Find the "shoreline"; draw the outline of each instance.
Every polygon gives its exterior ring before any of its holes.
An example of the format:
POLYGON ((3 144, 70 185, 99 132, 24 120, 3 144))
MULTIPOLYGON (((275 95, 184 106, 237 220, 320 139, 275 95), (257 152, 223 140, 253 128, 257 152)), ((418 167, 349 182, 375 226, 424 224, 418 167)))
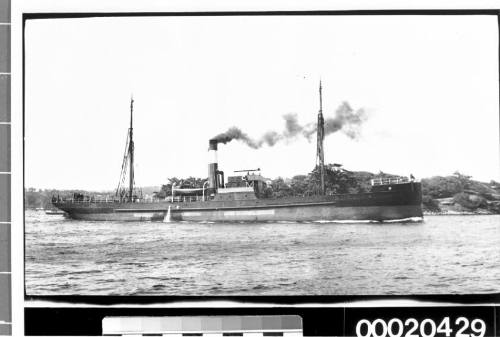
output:
POLYGON ((497 213, 489 212, 490 211, 472 212, 457 212, 459 211, 432 212, 424 211, 423 214, 425 216, 449 216, 453 215, 462 216, 486 215, 498 215, 497 213))

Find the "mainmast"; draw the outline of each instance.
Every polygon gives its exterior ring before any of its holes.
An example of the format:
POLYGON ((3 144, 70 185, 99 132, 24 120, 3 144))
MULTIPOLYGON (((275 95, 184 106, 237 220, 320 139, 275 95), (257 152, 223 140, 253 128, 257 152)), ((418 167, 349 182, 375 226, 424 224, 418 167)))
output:
POLYGON ((129 137, 129 141, 128 154, 130 162, 129 167, 129 201, 132 202, 133 200, 134 175, 134 153, 133 130, 133 101, 134 103, 133 97, 131 97, 130 110, 130 120, 129 137))
POLYGON ((322 85, 320 79, 319 88, 319 103, 320 101, 317 125, 317 165, 319 165, 320 171, 321 187, 320 185, 321 190, 321 194, 324 195, 325 193, 325 183, 324 160, 324 152, 323 148, 324 132, 324 120, 322 112, 322 85))

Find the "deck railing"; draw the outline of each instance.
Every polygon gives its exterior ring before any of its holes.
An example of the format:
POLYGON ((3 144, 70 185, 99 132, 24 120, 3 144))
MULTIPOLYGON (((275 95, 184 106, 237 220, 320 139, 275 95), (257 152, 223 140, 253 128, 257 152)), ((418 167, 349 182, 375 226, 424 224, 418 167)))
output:
POLYGON ((171 197, 172 196, 165 198, 166 201, 173 202, 190 202, 205 201, 211 199, 210 197, 206 196, 177 196, 171 197))
POLYGON ((399 184, 408 183, 409 181, 410 180, 406 177, 400 177, 396 178, 382 178, 372 179, 371 181, 371 185, 374 186, 382 185, 399 184))
MULTIPOLYGON (((133 203, 158 203, 166 201, 175 203, 180 202, 191 202, 206 201, 214 198, 213 197, 205 196, 174 196, 173 198, 170 196, 162 199, 156 198, 149 198, 135 199, 133 203)), ((56 203, 64 203, 87 204, 96 203, 103 204, 118 203, 123 202, 127 202, 127 199, 105 198, 101 198, 86 197, 82 198, 53 198, 52 201, 56 203)))

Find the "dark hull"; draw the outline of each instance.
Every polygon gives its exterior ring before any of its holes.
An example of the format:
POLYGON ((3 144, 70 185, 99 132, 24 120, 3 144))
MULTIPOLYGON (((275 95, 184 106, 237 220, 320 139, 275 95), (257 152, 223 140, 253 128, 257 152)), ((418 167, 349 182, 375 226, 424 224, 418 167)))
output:
POLYGON ((422 217, 421 200, 421 188, 420 183, 409 183, 390 186, 378 187, 376 191, 368 193, 270 199, 181 202, 142 202, 130 203, 54 202, 54 206, 66 212, 68 216, 75 219, 101 221, 164 221, 169 219, 173 221, 205 221, 224 222, 257 221, 360 221, 368 220, 377 221, 397 220, 422 217))

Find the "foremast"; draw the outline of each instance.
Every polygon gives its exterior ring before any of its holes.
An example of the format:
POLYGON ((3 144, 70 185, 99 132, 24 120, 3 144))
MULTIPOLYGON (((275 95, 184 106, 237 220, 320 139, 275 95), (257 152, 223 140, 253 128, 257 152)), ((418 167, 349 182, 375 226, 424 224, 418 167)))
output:
POLYGON ((129 170, 129 190, 128 197, 129 201, 133 201, 134 175, 134 153, 133 130, 133 101, 134 103, 133 97, 131 97, 130 110, 130 117, 129 140, 129 144, 128 151, 130 163, 129 170))
POLYGON ((122 200, 124 199, 130 202, 133 202, 134 178, 134 152, 133 129, 133 105, 134 101, 131 97, 130 108, 130 126, 127 133, 127 139, 124 156, 123 158, 121 171, 120 178, 116 191, 116 195, 122 200), (128 188, 125 187, 125 181, 128 174, 128 188))
POLYGON ((322 112, 322 84, 320 79, 319 88, 319 111, 317 121, 317 146, 316 165, 319 166, 320 172, 320 192, 323 196, 325 193, 325 183, 324 160, 324 150, 323 146, 324 136, 324 120, 322 112))

